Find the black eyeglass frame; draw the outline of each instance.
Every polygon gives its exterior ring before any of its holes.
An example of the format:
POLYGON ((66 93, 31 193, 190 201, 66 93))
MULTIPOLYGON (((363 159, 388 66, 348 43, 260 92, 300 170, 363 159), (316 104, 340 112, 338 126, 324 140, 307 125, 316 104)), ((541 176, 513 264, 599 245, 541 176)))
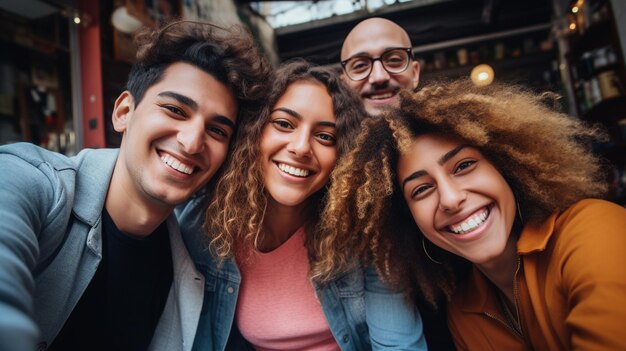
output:
POLYGON ((392 74, 398 74, 402 73, 406 71, 410 65, 410 61, 414 59, 413 55, 412 48, 406 48, 399 47, 395 48, 391 48, 384 51, 380 56, 376 57, 371 57, 364 55, 356 55, 349 58, 340 62, 345 73, 348 78, 354 81, 360 81, 368 78, 371 74, 375 61, 380 61, 383 68, 387 73, 392 74), (406 66, 401 71, 395 72, 390 72, 385 65, 382 59, 385 55, 396 50, 400 50, 405 51, 408 55, 408 60, 406 66), (348 62, 356 58, 365 58, 369 59, 371 64, 369 70, 368 74, 362 78, 358 79, 353 79, 347 71, 346 66, 348 62))

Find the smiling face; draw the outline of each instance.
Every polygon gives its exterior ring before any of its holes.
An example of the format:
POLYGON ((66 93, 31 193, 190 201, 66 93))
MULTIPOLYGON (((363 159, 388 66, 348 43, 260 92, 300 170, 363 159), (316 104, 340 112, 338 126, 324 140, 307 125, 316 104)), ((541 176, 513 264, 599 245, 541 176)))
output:
MULTIPOLYGON (((398 93, 400 89, 414 90, 419 82, 419 65, 416 61, 411 60, 407 69, 401 73, 391 74, 384 69, 380 61, 375 61, 369 77, 358 81, 351 80, 343 73, 342 78, 351 88, 359 94, 368 113, 372 115, 379 115, 386 106, 398 106, 399 102, 398 93)), ((361 22, 349 33, 344 42, 341 53, 341 62, 357 56, 365 56, 376 58, 391 49, 398 48, 411 48, 411 42, 406 32, 396 24, 388 20, 380 18, 372 18, 361 22)))
POLYGON ((463 144, 453 139, 448 139, 435 135, 424 135, 416 138, 407 153, 401 155, 397 168, 398 181, 401 186, 404 198, 416 223, 426 238, 443 249, 460 256, 476 264, 486 266, 496 261, 515 244, 514 239, 510 234, 515 217, 515 200, 511 189, 499 171, 477 149, 463 144))
POLYGON ((209 181, 222 164, 225 159, 234 130, 237 113, 237 102, 229 89, 210 75, 192 65, 185 63, 174 63, 165 70, 162 79, 148 89, 140 103, 136 107, 130 93, 124 91, 117 100, 113 114, 113 123, 116 130, 124 133, 109 193, 125 194, 125 198, 118 201, 135 201, 159 208, 170 208, 186 200, 209 181))
POLYGON ((319 83, 311 81, 297 81, 288 86, 273 108, 268 121, 263 130, 260 143, 265 188, 269 194, 270 202, 284 206, 294 207, 306 204, 307 200, 327 183, 337 158, 335 117, 332 100, 325 87, 319 83))

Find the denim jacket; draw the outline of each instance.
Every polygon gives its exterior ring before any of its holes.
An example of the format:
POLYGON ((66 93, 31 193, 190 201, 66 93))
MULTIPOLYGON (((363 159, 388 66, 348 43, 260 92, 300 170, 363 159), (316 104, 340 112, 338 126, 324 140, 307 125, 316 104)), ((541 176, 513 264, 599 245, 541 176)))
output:
MULTIPOLYGON (((394 291, 381 282, 373 269, 358 268, 324 286, 314 286, 333 336, 343 351, 387 350, 401 351, 406 350, 427 350, 420 316, 417 310, 407 304, 402 294, 394 291)), ((207 240, 196 234, 202 229, 205 204, 203 196, 198 196, 176 209, 177 218, 186 225, 180 227, 183 236, 189 245, 204 248, 191 253, 193 260, 205 278, 206 292, 196 339, 194 349, 219 351, 228 350, 242 350, 242 339, 237 330, 234 319, 241 279, 240 271, 232 258, 220 262, 208 247, 207 240)))
MULTIPOLYGON (((101 216, 111 176, 119 150, 86 150, 71 158, 42 149, 31 144, 22 143, 0 147, 0 350, 45 350, 59 332, 94 275, 102 256, 101 216)), ((174 277, 165 307, 150 346, 150 350, 190 350, 193 344, 205 287, 203 275, 196 270, 179 232, 176 220, 172 214, 167 220, 173 259, 174 277)))

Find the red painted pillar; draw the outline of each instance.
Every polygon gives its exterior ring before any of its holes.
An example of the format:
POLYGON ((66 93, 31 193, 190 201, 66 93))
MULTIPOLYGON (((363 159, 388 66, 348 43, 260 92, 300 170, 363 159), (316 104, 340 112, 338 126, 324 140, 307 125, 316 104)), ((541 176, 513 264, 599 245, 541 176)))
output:
POLYGON ((80 24, 79 33, 80 63, 80 76, 82 92, 82 116, 75 116, 83 120, 83 148, 100 148, 105 147, 105 122, 104 118, 101 57, 100 36, 101 26, 99 22, 99 1, 91 0, 78 0, 78 6, 80 13, 87 15, 89 21, 86 26, 80 24))

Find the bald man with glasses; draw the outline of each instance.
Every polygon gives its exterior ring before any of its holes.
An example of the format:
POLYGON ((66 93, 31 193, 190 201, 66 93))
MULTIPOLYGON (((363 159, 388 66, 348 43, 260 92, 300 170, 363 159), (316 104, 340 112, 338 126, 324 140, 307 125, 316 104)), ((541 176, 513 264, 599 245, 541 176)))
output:
MULTIPOLYGON (((406 31, 395 23, 386 19, 374 17, 361 21, 350 31, 344 41, 341 52, 342 78, 361 98, 368 113, 373 116, 379 116, 387 106, 399 106, 399 98, 398 94, 401 89, 414 90, 418 87, 420 75, 420 64, 413 58, 411 41, 406 31)), ((422 296, 416 296, 415 301, 422 317, 425 337, 430 350, 455 350, 447 325, 447 318, 445 309, 434 311, 428 302, 422 296)))
POLYGON ((406 31, 393 22, 382 18, 369 18, 357 24, 350 32, 345 39, 341 51, 341 63, 343 70, 342 76, 349 86, 359 94, 367 111, 372 115, 379 115, 386 106, 398 106, 398 92, 402 89, 414 90, 418 86, 420 69, 419 63, 413 59, 411 41, 406 31))

